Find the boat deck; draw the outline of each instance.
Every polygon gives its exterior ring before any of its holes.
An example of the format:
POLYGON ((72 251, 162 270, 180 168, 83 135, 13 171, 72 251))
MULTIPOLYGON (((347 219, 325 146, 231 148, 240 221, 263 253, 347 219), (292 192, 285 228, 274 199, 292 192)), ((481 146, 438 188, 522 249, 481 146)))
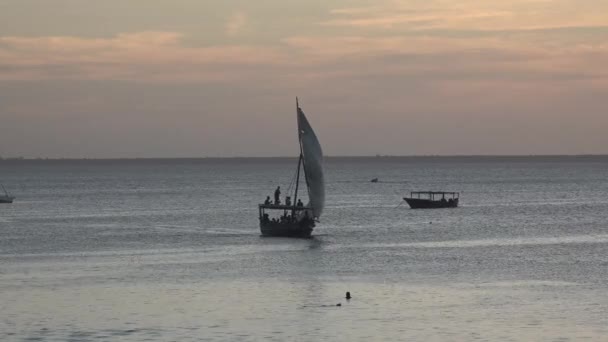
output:
POLYGON ((259 208, 262 209, 266 209, 287 210, 292 210, 299 211, 310 210, 313 208, 304 206, 285 205, 265 204, 259 204, 259 208))

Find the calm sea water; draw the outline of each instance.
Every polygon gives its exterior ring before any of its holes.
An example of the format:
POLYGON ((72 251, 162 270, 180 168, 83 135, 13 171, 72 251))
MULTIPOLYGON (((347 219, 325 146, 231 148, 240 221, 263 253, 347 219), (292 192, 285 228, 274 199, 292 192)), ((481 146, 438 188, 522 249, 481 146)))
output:
POLYGON ((0 161, 0 181, 18 198, 13 205, 0 205, 0 341, 197 341, 206 340, 251 341, 265 340, 336 341, 549 341, 608 340, 608 157, 452 158, 327 158, 327 208, 311 240, 260 238, 256 206, 280 184, 285 193, 295 171, 296 159, 155 160, 87 161, 0 161), (411 190, 461 191, 461 208, 439 210, 410 210, 400 199, 411 190), (347 290, 354 296, 349 302, 343 298, 347 290), (378 176, 380 183, 368 182, 378 176))

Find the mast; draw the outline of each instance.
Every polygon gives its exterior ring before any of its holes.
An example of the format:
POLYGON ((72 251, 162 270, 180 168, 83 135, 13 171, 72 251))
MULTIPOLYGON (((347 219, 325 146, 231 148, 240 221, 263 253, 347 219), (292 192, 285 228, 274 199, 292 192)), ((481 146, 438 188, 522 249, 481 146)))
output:
MULTIPOLYGON (((292 205, 293 205, 292 212, 292 216, 295 217, 295 208, 297 204, 297 198, 299 185, 300 171, 301 166, 303 157, 299 128, 298 129, 298 138, 300 149, 300 153, 298 163, 297 171, 296 184, 294 197, 292 205)), ((296 96, 296 111, 298 115, 299 106, 298 99, 296 96)))
POLYGON ((297 204, 297 199, 299 183, 300 171, 302 159, 302 154, 300 154, 299 160, 298 162, 297 175, 295 191, 294 199, 292 205, 292 216, 295 216, 295 208, 297 204))

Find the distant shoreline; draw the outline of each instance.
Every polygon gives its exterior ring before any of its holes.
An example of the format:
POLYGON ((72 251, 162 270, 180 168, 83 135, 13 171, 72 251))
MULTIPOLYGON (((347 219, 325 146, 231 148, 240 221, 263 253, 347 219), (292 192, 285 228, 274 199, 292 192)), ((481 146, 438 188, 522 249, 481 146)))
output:
MULTIPOLYGON (((523 159, 585 159, 608 158, 608 154, 592 154, 560 155, 557 154, 553 155, 405 155, 401 156, 397 155, 355 156, 325 156, 324 159, 359 160, 364 159, 368 160, 383 159, 440 159, 444 160, 449 159, 500 159, 504 160, 523 159)), ((297 157, 291 156, 270 156, 266 157, 256 156, 249 157, 241 156, 236 157, 149 157, 101 158, 25 158, 27 157, 0 158, 0 163, 5 162, 13 162, 26 161, 30 162, 47 161, 195 161, 199 160, 203 161, 222 160, 270 160, 297 159, 297 157)))

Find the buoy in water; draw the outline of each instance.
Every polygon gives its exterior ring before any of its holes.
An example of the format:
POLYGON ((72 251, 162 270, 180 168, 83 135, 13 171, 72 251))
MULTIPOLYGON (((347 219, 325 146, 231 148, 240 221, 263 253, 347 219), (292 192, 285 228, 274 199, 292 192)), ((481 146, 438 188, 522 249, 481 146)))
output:
POLYGON ((350 292, 347 291, 346 293, 346 297, 344 297, 348 300, 352 298, 350 292))

